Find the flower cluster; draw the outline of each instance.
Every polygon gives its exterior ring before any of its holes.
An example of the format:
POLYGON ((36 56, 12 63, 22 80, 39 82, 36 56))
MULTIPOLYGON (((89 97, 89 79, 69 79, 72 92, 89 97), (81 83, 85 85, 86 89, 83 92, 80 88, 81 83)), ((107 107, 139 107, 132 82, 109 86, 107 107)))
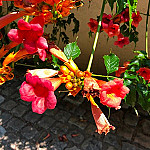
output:
POLYGON ((98 132, 99 133, 105 132, 106 135, 108 133, 110 129, 114 129, 115 128, 111 125, 110 125, 107 119, 93 99, 95 97, 99 97, 102 104, 119 110, 121 101, 129 92, 129 89, 123 85, 123 80, 121 79, 115 79, 111 81, 107 82, 102 80, 98 80, 94 78, 91 77, 92 73, 85 71, 84 72, 79 70, 79 69, 72 59, 68 60, 63 52, 58 49, 54 48, 49 48, 49 50, 53 55, 65 63, 60 67, 60 71, 56 71, 51 69, 41 69, 29 70, 27 74, 26 75, 26 81, 22 83, 20 90, 21 98, 22 99, 29 102, 32 102, 32 111, 41 114, 47 109, 54 109, 56 105, 56 96, 55 98, 54 91, 62 84, 60 83, 65 83, 65 86, 69 93, 69 95, 73 95, 74 96, 81 90, 84 97, 88 97, 86 98, 91 102, 91 106, 94 119, 97 126, 98 132), (53 77, 57 75, 59 77, 53 77))
MULTIPOLYGON (((103 31, 107 33, 108 35, 108 37, 112 37, 117 36, 118 38, 118 40, 114 42, 114 45, 116 45, 120 47, 121 48, 123 48, 124 45, 128 45, 130 42, 128 37, 125 37, 121 34, 120 29, 120 25, 121 23, 125 23, 129 21, 129 8, 126 8, 124 11, 114 17, 109 14, 110 15, 108 15, 104 13, 102 19, 101 26, 101 30, 99 31, 103 31)), ((139 23, 142 19, 142 16, 141 18, 140 14, 138 10, 137 13, 133 12, 132 15, 132 20, 133 18, 132 24, 133 26, 138 27, 139 23)), ((91 32, 92 32, 96 33, 98 25, 98 21, 92 18, 90 18, 90 23, 89 21, 88 25, 90 28, 91 32)))
POLYGON ((48 49, 48 45, 46 39, 42 37, 43 34, 44 18, 43 16, 37 16, 39 17, 35 17, 30 23, 26 22, 22 19, 21 18, 18 22, 18 29, 11 29, 8 34, 8 38, 9 37, 11 41, 18 43, 23 43, 23 44, 25 48, 29 54, 33 54, 37 52, 38 52, 39 56, 42 61, 45 61, 46 56, 46 52, 45 49, 48 49))

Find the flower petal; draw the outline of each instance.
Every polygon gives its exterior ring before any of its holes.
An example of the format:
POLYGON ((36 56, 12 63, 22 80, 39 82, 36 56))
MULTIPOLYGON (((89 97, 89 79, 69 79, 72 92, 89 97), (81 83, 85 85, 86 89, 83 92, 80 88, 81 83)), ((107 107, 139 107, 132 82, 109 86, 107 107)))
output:
POLYGON ((58 71, 51 69, 35 69, 33 70, 28 70, 27 72, 32 74, 32 76, 36 75, 40 78, 52 77, 58 74, 58 71))
POLYGON ((21 18, 18 22, 18 28, 21 30, 31 30, 31 25, 27 22, 22 19, 21 18))
POLYGON ((46 51, 43 49, 38 49, 37 51, 39 55, 39 58, 43 61, 45 61, 46 55, 46 51))
POLYGON ((54 109, 56 105, 57 101, 56 96, 55 96, 53 91, 49 91, 48 97, 46 99, 46 107, 49 109, 54 109))
POLYGON ((24 81, 22 84, 20 89, 19 90, 21 97, 22 100, 30 102, 34 100, 34 94, 35 96, 33 87, 26 82, 24 81))
POLYGON ((30 22, 30 24, 39 24, 43 29, 44 23, 44 16, 42 14, 41 16, 37 16, 33 18, 30 22))
POLYGON ((29 42, 25 40, 26 41, 23 41, 24 46, 27 51, 29 54, 33 54, 33 53, 37 52, 36 43, 31 41, 32 42, 29 42))
POLYGON ((105 116, 101 110, 98 106, 93 99, 91 95, 90 95, 89 99, 91 103, 91 107, 93 116, 97 127, 97 131, 99 134, 103 134, 101 133, 105 132, 105 136, 110 130, 110 129, 115 130, 115 127, 111 125, 110 124, 105 116))
POLYGON ((8 36, 10 40, 18 43, 22 43, 23 37, 22 33, 18 30, 16 29, 12 29, 8 32, 8 36))
POLYGON ((36 98, 32 103, 32 111, 39 114, 43 114, 44 113, 46 109, 45 104, 45 97, 36 97, 36 98))
POLYGON ((37 43, 37 47, 41 49, 47 49, 48 47, 47 40, 45 38, 41 37, 39 39, 38 37, 37 43))

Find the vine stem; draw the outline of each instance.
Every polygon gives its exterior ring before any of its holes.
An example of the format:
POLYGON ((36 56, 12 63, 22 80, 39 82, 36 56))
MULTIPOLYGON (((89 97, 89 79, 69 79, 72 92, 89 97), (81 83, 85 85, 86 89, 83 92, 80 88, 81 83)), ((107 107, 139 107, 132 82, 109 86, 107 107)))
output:
POLYGON ((106 0, 103 0, 102 8, 101 11, 98 25, 97 30, 94 41, 92 50, 89 61, 87 69, 87 71, 91 72, 90 71, 91 67, 94 55, 94 54, 96 47, 98 39, 101 26, 102 18, 105 6, 106 0))
POLYGON ((25 21, 28 22, 29 22, 29 15, 26 15, 25 21))
POLYGON ((119 77, 109 76, 100 75, 92 74, 92 76, 103 77, 107 78, 110 77, 114 78, 118 78, 119 77))
POLYGON ((149 56, 148 51, 148 24, 149 10, 150 4, 150 0, 149 0, 147 12, 146 25, 145 39, 145 49, 147 54, 147 58, 149 56))

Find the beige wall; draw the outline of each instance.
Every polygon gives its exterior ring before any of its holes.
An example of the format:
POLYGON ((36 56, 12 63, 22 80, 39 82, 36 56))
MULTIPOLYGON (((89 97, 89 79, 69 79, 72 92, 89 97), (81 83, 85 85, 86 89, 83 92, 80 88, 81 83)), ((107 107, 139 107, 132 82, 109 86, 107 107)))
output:
MULTIPOLYGON (((77 35, 75 35, 73 38, 71 29, 73 28, 69 27, 67 29, 67 33, 70 38, 70 42, 75 41, 76 37, 77 36, 78 36, 78 44, 82 52, 79 58, 75 59, 78 65, 81 70, 85 70, 87 67, 88 60, 91 52, 94 38, 94 33, 92 38, 89 38, 88 34, 89 30, 89 28, 87 24, 88 23, 90 18, 96 18, 99 14, 102 2, 102 0, 92 0, 90 9, 89 7, 88 9, 88 3, 86 0, 84 6, 78 10, 73 10, 77 19, 80 20, 80 30, 77 35)), ((107 34, 105 33, 101 33, 98 42, 91 71, 95 73, 101 73, 101 74, 105 73, 105 70, 103 62, 103 57, 105 54, 109 54, 110 50, 112 49, 113 54, 114 53, 121 58, 120 65, 125 61, 132 58, 133 57, 133 53, 132 51, 134 47, 134 43, 132 43, 128 45, 121 49, 116 46, 114 46, 114 41, 116 41, 118 37, 112 38, 111 37, 107 43, 107 34)), ((142 15, 143 20, 140 23, 138 28, 137 28, 139 32, 139 42, 137 42, 137 45, 136 50, 144 50, 145 46, 145 22, 146 16, 142 15)), ((139 0, 138 6, 138 10, 142 13, 146 13, 147 12, 147 8, 148 0, 139 0)), ((109 10, 109 8, 107 5, 105 11, 105 12, 110 14, 109 10)), ((63 48, 63 44, 61 42, 60 47, 63 48)), ((149 34, 150 36, 150 31, 149 34)), ((150 54, 150 49, 149 52, 150 54)))

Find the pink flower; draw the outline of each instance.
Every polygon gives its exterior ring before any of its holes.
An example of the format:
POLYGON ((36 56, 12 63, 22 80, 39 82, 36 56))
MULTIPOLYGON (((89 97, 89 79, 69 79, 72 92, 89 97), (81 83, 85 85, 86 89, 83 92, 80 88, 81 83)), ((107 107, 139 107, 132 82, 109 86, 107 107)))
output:
POLYGON ((109 37, 118 36, 120 33, 120 29, 118 24, 114 24, 112 20, 111 20, 108 25, 108 28, 103 29, 108 35, 109 37))
POLYGON ((44 18, 43 16, 37 16, 39 17, 35 17, 30 23, 26 22, 22 19, 21 18, 18 22, 18 29, 11 29, 8 34, 8 36, 10 39, 11 40, 18 43, 23 43, 25 48, 29 54, 34 54, 32 53, 38 52, 39 54, 40 59, 43 61, 45 60, 46 54, 45 49, 48 49, 48 45, 46 39, 42 37, 43 34, 44 18))
POLYGON ((139 23, 142 19, 142 16, 141 18, 140 14, 138 10, 136 15, 135 11, 134 13, 133 11, 132 18, 133 19, 132 24, 133 26, 138 27, 139 23))
POLYGON ((26 81, 23 82, 19 91, 21 96, 21 99, 25 101, 32 102, 32 108, 33 112, 40 114, 44 113, 46 109, 54 109, 56 105, 57 101, 55 96, 54 93, 54 87, 52 85, 51 81, 47 80, 43 78, 39 78, 37 75, 33 76, 31 75, 33 74, 29 73, 26 76, 26 81))
POLYGON ((118 41, 116 41, 115 40, 114 45, 117 45, 121 48, 123 48, 124 45, 128 45, 130 42, 128 37, 123 37, 122 33, 121 35, 120 33, 118 36, 118 41))
POLYGON ((116 79, 118 78, 115 79, 104 84, 102 86, 100 93, 100 102, 104 105, 109 106, 107 107, 112 107, 118 109, 120 108, 120 105, 122 98, 123 100, 126 95, 127 94, 128 94, 130 90, 125 86, 123 84, 123 79, 116 79))
POLYGON ((146 80, 150 81, 150 69, 145 67, 141 68, 137 71, 135 72, 137 73, 141 76, 146 80))
POLYGON ((95 33, 96 33, 98 25, 98 24, 97 20, 96 20, 92 18, 90 18, 90 22, 88 23, 88 27, 89 26, 91 31, 95 33))

